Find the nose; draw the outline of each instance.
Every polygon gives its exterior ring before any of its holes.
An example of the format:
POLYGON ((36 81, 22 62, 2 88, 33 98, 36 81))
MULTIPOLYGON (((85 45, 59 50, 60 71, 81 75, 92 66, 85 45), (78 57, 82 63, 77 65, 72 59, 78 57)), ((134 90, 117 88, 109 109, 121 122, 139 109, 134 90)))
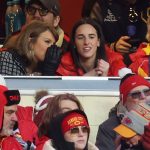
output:
POLYGON ((14 121, 18 121, 16 113, 13 113, 11 117, 11 120, 14 121))
POLYGON ((88 45, 89 41, 89 39, 85 37, 84 40, 84 44, 87 45, 88 45))
POLYGON ((38 10, 36 9, 34 16, 34 17, 38 19, 41 18, 41 17, 38 10))
POLYGON ((145 94, 143 93, 145 92, 141 92, 141 98, 139 99, 143 99, 142 100, 146 98, 145 94))
POLYGON ((84 134, 82 130, 81 129, 80 127, 79 132, 79 136, 83 136, 84 134))

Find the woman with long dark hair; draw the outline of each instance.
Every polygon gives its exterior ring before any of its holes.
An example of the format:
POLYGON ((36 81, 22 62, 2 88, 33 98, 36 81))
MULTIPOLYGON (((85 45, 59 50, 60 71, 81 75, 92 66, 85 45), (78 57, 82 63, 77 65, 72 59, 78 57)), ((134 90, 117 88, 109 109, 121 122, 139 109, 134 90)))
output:
POLYGON ((103 76, 114 75, 118 76, 118 70, 124 67, 125 66, 122 61, 123 58, 107 47, 105 45, 104 37, 102 31, 101 26, 94 20, 90 18, 83 18, 76 23, 73 28, 72 31, 70 51, 63 55, 61 62, 57 70, 57 74, 59 75, 68 76, 80 76, 84 75, 91 76, 103 76))

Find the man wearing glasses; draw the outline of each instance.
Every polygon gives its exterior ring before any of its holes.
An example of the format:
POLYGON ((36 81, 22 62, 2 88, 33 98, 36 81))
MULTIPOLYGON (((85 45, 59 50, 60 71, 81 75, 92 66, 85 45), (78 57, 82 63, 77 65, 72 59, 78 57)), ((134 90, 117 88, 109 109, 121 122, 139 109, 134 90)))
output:
MULTIPOLYGON (((69 38, 60 27, 59 25, 60 19, 60 5, 59 0, 30 0, 25 9, 26 17, 26 24, 28 24, 33 20, 39 20, 45 22, 47 22, 50 26, 55 28, 57 33, 58 33, 58 39, 55 44, 47 49, 45 60, 40 64, 39 65, 40 70, 43 70, 42 74, 48 76, 54 76, 55 74, 55 72, 59 64, 62 53, 63 52, 67 51, 68 47, 68 44, 70 40, 69 38)), ((14 44, 15 43, 16 43, 18 36, 21 31, 18 31, 18 32, 7 38, 4 44, 4 47, 7 48, 12 48, 14 44)), ((23 26, 22 29, 23 30, 25 26, 23 26)))
MULTIPOLYGON (((149 118, 147 119, 147 123, 143 124, 143 120, 141 120, 145 117, 139 117, 139 114, 133 113, 133 110, 137 110, 140 106, 146 106, 146 108, 141 108, 144 110, 150 111, 150 83, 142 77, 138 75, 132 74, 127 74, 121 79, 119 91, 120 91, 120 101, 117 107, 117 111, 116 115, 112 116, 100 125, 99 128, 97 135, 96 144, 99 149, 106 150, 116 150, 117 148, 123 150, 147 150, 146 146, 148 146, 149 144, 149 148, 150 150, 150 131, 149 118), (141 125, 141 127, 137 128, 137 132, 128 126, 131 123, 137 125, 141 125), (144 132, 144 125, 145 127, 145 133, 143 134, 138 130, 142 128, 143 132, 144 132), (126 127, 123 123, 123 121, 126 121, 126 127), (129 116, 131 117, 126 117, 129 116), (132 119, 130 118, 133 117, 132 119)), ((146 115, 145 118, 147 117, 146 115)))
MULTIPOLYGON (((56 43, 57 46, 63 48, 63 50, 66 50, 68 45, 69 40, 70 40, 69 38, 60 27, 59 25, 60 21, 60 5, 59 0, 30 0, 26 7, 25 8, 26 20, 26 24, 30 23, 33 20, 40 20, 44 22, 46 22, 51 26, 55 28, 59 36, 59 38, 57 42, 56 43)), ((7 39, 4 45, 6 47, 11 47, 11 42, 12 44, 14 40, 15 41, 18 36, 18 35, 20 32, 20 31, 16 33, 15 33, 10 37, 7 39)))
MULTIPOLYGON (((28 23, 32 20, 40 20, 49 23, 49 25, 55 28, 56 28, 57 32, 59 36, 59 38, 57 42, 56 43, 57 46, 62 47, 62 45, 65 46, 69 40, 69 38, 65 35, 63 30, 61 29, 59 25, 60 21, 60 5, 59 0, 31 0, 28 4, 25 10, 26 10, 26 23, 28 23)), ((66 47, 64 47, 64 50, 66 50, 66 47)))

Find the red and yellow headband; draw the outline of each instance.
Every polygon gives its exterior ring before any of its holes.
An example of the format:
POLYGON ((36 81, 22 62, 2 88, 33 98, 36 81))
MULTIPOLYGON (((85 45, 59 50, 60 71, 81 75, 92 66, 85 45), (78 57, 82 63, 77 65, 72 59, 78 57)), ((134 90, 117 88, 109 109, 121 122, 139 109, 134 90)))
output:
POLYGON ((63 134, 73 128, 79 126, 85 126, 89 128, 89 125, 85 117, 82 115, 76 112, 74 112, 70 114, 64 118, 62 122, 62 127, 61 125, 63 134))

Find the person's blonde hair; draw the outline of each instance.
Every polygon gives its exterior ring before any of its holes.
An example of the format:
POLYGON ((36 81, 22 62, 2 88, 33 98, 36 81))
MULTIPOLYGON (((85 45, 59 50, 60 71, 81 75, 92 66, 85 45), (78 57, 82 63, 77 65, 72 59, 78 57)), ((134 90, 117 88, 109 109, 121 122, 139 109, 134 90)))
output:
POLYGON ((31 47, 31 45, 35 43, 37 40, 40 34, 46 31, 50 31, 53 35, 55 39, 57 38, 57 34, 54 28, 49 26, 49 24, 44 22, 35 20, 36 21, 33 21, 25 27, 25 28, 21 33, 17 39, 16 48, 18 52, 21 56, 23 56, 27 58, 29 65, 30 63, 34 64, 32 63, 38 63, 33 61, 35 61, 34 58, 34 54, 32 53, 34 53, 31 47))

